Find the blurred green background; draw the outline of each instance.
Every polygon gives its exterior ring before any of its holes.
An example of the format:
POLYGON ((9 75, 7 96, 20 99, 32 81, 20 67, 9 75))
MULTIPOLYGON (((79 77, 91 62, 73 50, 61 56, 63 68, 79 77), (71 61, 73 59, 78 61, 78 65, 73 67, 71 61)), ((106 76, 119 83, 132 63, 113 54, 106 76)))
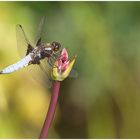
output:
MULTIPOLYGON (((61 83, 61 87, 59 101, 54 120, 49 132, 49 138, 140 138, 140 52, 140 2, 0 2, 0 70, 6 66, 18 61, 20 58, 17 50, 15 26, 19 23, 23 26, 31 41, 36 31, 38 24, 42 16, 46 15, 47 19, 45 31, 47 35, 46 37, 48 42, 51 42, 55 40, 60 42, 62 46, 67 48, 71 57, 76 51, 78 55, 75 66, 79 74, 78 78, 74 79, 67 79, 61 83)), ((51 94, 49 90, 42 83, 37 80, 32 80, 33 67, 28 67, 12 74, 0 76, 0 138, 38 138, 42 126, 46 115, 51 94)), ((39 80, 40 75, 37 75, 39 80)))

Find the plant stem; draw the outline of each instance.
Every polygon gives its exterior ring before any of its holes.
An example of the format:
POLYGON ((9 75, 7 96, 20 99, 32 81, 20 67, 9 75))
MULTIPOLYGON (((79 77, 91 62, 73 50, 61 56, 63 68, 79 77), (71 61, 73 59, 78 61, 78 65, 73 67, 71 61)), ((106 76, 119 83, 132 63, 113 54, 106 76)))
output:
POLYGON ((60 86, 60 82, 58 81, 54 81, 53 86, 53 93, 52 94, 50 103, 47 115, 46 116, 42 129, 40 134, 39 139, 44 139, 48 137, 48 132, 51 125, 51 123, 53 119, 54 115, 57 102, 59 93, 60 86))

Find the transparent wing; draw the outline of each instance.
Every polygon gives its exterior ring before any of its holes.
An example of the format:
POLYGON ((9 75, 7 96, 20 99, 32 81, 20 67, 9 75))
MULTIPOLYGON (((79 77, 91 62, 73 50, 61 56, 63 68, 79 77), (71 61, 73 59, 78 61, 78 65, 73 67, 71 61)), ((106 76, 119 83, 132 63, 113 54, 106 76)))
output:
MULTIPOLYGON (((51 68, 52 68, 49 63, 47 59, 43 59, 45 60, 41 60, 39 65, 40 67, 41 72, 40 73, 42 76, 43 81, 46 83, 48 88, 50 88, 52 85, 51 72, 51 68)), ((46 16, 43 16, 39 24, 37 32, 35 39, 35 44, 36 46, 40 46, 40 45, 42 42, 45 43, 45 38, 46 40, 45 35, 45 28, 46 16)), ((51 58, 50 61, 52 61, 51 58)), ((51 64, 53 63, 51 62, 50 62, 51 64)))
POLYGON ((33 48, 26 35, 24 31, 22 26, 19 24, 16 26, 16 32, 17 42, 17 46, 19 53, 21 57, 25 57, 33 48))
POLYGON ((53 87, 52 86, 51 72, 51 69, 46 61, 47 61, 45 58, 44 60, 40 62, 39 67, 40 65, 40 70, 41 70, 43 71, 39 73, 42 75, 42 79, 43 79, 45 85, 49 88, 53 87))
POLYGON ((44 39, 45 39, 44 35, 45 31, 44 33, 45 28, 46 16, 43 16, 39 24, 37 32, 35 39, 35 45, 38 46, 40 45, 43 40, 44 39))
POLYGON ((52 81, 50 75, 51 77, 50 72, 50 71, 47 67, 49 66, 44 67, 43 62, 42 62, 38 65, 31 65, 30 68, 27 69, 30 74, 32 80, 33 80, 42 86, 46 88, 51 88, 52 86, 52 81))
POLYGON ((74 69, 72 69, 68 77, 71 78, 77 78, 78 76, 78 72, 74 69))

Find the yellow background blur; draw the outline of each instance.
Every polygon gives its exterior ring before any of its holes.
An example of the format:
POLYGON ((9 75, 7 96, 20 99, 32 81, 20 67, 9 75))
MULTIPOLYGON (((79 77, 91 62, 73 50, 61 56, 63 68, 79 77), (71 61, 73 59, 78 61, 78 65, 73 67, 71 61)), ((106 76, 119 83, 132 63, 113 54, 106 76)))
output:
MULTIPOLYGON (((0 69, 16 62, 20 59, 17 49, 15 28, 18 23, 23 25, 25 31, 31 40, 36 32, 38 23, 42 16, 46 15, 47 17, 46 28, 44 29, 46 33, 47 42, 58 41, 60 42, 62 46, 67 48, 71 57, 76 51, 78 54, 75 67, 80 75, 75 79, 66 79, 61 85, 60 95, 56 113, 54 120, 49 132, 49 138, 140 138, 140 52, 140 2, 0 2, 0 69)), ((32 80, 32 73, 34 73, 34 67, 29 67, 9 75, 0 75, 0 138, 38 138, 49 104, 51 93, 46 87, 36 80, 32 80)), ((41 78, 38 74, 37 78, 41 78)))

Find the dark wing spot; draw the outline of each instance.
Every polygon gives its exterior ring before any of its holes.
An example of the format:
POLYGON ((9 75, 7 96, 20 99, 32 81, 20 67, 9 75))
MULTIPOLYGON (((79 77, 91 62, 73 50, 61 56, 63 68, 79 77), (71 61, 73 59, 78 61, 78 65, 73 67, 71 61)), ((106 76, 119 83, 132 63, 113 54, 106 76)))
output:
POLYGON ((28 48, 26 54, 27 55, 31 52, 33 51, 31 50, 35 49, 29 44, 28 43, 28 48))
POLYGON ((36 46, 39 46, 41 43, 41 38, 39 38, 37 42, 36 46))
POLYGON ((21 27, 21 28, 23 27, 19 24, 18 23, 19 27, 21 27))

